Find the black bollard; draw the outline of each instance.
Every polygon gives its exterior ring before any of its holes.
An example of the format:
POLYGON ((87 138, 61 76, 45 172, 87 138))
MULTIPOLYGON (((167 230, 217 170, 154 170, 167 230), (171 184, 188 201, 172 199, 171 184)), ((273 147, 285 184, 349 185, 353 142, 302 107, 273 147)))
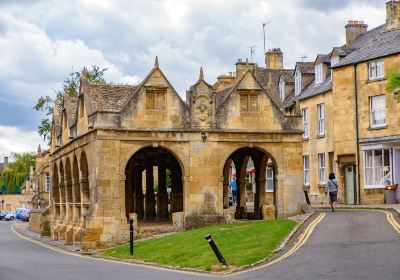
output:
POLYGON ((218 259, 220 263, 226 266, 227 264, 225 260, 219 250, 215 243, 211 237, 211 234, 207 234, 205 237, 205 238, 208 242, 218 259))
POLYGON ((130 255, 133 255, 133 250, 134 234, 133 219, 134 218, 130 218, 129 221, 130 229, 129 227, 130 231, 130 255))

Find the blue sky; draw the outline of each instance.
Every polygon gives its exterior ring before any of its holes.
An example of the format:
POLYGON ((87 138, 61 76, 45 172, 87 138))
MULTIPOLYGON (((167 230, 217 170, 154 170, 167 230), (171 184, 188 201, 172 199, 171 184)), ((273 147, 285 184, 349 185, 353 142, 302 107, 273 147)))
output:
POLYGON ((151 70, 155 58, 158 54, 162 69, 183 99, 187 88, 197 80, 199 68, 203 66, 206 79, 209 83, 215 83, 217 75, 234 70, 234 64, 237 59, 249 57, 251 44, 256 46, 254 61, 264 66, 262 23, 267 21, 267 48, 279 47, 283 50, 285 67, 290 67, 304 55, 308 56, 308 60, 314 60, 317 53, 328 53, 333 46, 342 45, 345 40, 344 26, 347 20, 363 20, 372 28, 385 22, 385 0, 317 0, 212 1, 208 0, 146 0, 101 0, 37 1, 33 0, 19 1, 0 0, 0 159, 12 151, 22 152, 36 149, 39 143, 45 145, 35 131, 42 115, 32 109, 38 97, 42 95, 54 95, 54 90, 60 89, 62 82, 69 72, 79 70, 84 66, 96 65, 109 68, 105 77, 109 82, 136 84, 151 70))

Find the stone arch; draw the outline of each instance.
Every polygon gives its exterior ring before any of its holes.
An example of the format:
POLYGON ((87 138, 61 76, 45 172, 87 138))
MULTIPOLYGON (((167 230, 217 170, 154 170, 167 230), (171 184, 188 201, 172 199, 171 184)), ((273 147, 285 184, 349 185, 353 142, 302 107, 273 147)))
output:
POLYGON ((80 222, 81 210, 81 194, 79 182, 79 170, 78 161, 76 156, 74 153, 73 157, 72 170, 72 186, 73 202, 74 206, 73 213, 73 222, 76 224, 80 222))
POLYGON ((60 198, 59 179, 59 173, 57 165, 57 163, 54 163, 53 165, 52 180, 51 186, 52 186, 51 194, 52 196, 52 200, 55 207, 55 212, 54 210, 55 218, 56 220, 60 218, 60 198))
POLYGON ((138 219, 155 220, 171 220, 173 212, 183 212, 183 176, 184 172, 182 163, 176 155, 167 148, 161 147, 146 146, 137 150, 132 154, 125 167, 125 212, 128 219, 129 213, 137 213, 138 219), (171 183, 170 188, 167 188, 167 172, 171 183), (157 189, 155 187, 155 178, 158 178, 157 189), (153 174, 156 169, 157 177, 153 174), (145 181, 143 176, 145 173, 145 181))
MULTIPOLYGON (((223 178, 223 196, 224 206, 226 206, 226 194, 229 193, 225 190, 228 179, 227 177, 229 165, 233 162, 236 168, 237 201, 236 206, 236 212, 235 216, 238 218, 254 218, 258 219, 261 218, 261 207, 266 203, 265 196, 265 191, 267 179, 267 170, 268 164, 272 165, 275 171, 277 170, 276 161, 269 153, 257 147, 240 147, 233 151, 226 159, 224 163, 222 172, 223 178), (247 193, 246 188, 246 171, 248 174, 247 165, 248 164, 250 157, 254 163, 255 172, 254 173, 255 190, 254 195, 254 209, 253 213, 250 213, 247 208, 246 197, 247 193)), ((276 185, 276 180, 274 179, 275 187, 276 185)), ((275 202, 275 192, 274 194, 274 204, 275 202)))
POLYGON ((72 222, 73 215, 72 186, 72 176, 71 163, 69 157, 67 157, 65 161, 65 185, 66 205, 66 219, 69 223, 72 222))
POLYGON ((89 171, 87 158, 86 154, 83 150, 80 157, 80 163, 79 167, 80 169, 80 178, 79 178, 81 194, 81 199, 83 207, 84 207, 87 211, 90 203, 90 196, 89 175, 89 171))
POLYGON ((59 183, 60 201, 60 220, 64 220, 66 213, 66 204, 65 185, 65 179, 64 166, 62 160, 60 160, 59 167, 59 183))

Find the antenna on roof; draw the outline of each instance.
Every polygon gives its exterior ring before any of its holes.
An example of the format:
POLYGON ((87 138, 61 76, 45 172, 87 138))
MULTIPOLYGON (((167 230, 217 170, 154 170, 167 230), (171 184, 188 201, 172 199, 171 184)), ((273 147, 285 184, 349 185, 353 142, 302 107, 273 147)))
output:
POLYGON ((266 51, 266 39, 265 26, 269 24, 271 21, 266 21, 268 22, 263 23, 263 31, 264 47, 264 55, 266 51))
POLYGON ((301 57, 302 62, 304 62, 304 60, 309 56, 303 55, 301 57))
POLYGON ((254 45, 250 46, 249 45, 250 50, 250 54, 251 60, 249 61, 253 62, 253 55, 255 52, 255 50, 256 46, 254 45))

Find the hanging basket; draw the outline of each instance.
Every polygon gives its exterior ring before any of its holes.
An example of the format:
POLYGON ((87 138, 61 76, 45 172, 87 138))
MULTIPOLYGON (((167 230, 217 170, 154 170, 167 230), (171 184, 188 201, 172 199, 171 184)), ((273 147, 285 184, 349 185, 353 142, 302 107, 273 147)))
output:
POLYGON ((391 185, 386 185, 385 188, 387 190, 396 190, 398 188, 398 184, 389 184, 391 185))

